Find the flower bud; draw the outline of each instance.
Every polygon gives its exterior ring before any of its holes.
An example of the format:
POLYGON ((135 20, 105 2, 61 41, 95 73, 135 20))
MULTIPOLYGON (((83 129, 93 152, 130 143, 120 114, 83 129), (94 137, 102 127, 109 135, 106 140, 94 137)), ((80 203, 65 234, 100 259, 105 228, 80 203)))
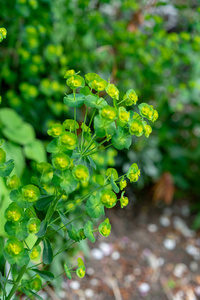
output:
POLYGON ((66 82, 69 87, 73 90, 79 87, 83 87, 85 86, 85 82, 83 78, 81 76, 77 75, 72 75, 74 76, 70 76, 67 80, 66 82))
POLYGON ((124 99, 126 99, 124 103, 126 106, 132 106, 134 103, 135 105, 138 100, 138 97, 136 93, 133 89, 131 89, 127 91, 123 98, 124 99))
POLYGON ((5 252, 10 255, 14 257, 17 256, 21 255, 24 251, 24 247, 22 242, 21 242, 16 238, 10 238, 12 239, 8 239, 5 245, 5 252))
POLYGON ((140 169, 138 169, 138 167, 136 163, 135 163, 133 164, 132 164, 128 171, 127 176, 131 183, 132 182, 136 182, 138 179, 140 175, 140 169))
POLYGON ((31 251, 30 254, 30 259, 36 261, 39 259, 41 253, 41 249, 40 245, 35 246, 31 251))
POLYGON ((114 108, 108 105, 106 106, 104 106, 100 111, 100 113, 99 111, 101 117, 106 120, 111 121, 115 119, 116 119, 118 113, 117 109, 114 108))
POLYGON ((126 180, 122 179, 121 180, 119 184, 120 186, 120 190, 123 190, 127 185, 127 184, 126 180))
POLYGON ((89 177, 89 172, 87 167, 83 165, 79 165, 75 166, 73 170, 73 174, 75 178, 75 179, 83 181, 87 180, 89 177))
POLYGON ((129 131, 131 134, 132 135, 141 136, 143 133, 143 125, 141 121, 137 119, 132 119, 129 124, 129 131))
POLYGON ((122 208, 128 205, 129 201, 128 197, 123 197, 123 195, 120 199, 121 207, 122 208))
POLYGON ((0 164, 1 164, 5 163, 6 159, 6 153, 1 147, 0 150, 0 164))
POLYGON ((64 131, 64 129, 62 125, 60 124, 55 124, 51 126, 50 127, 48 131, 47 130, 48 135, 49 135, 55 138, 60 136, 64 131))
POLYGON ((66 72, 64 76, 65 79, 70 77, 74 75, 75 75, 75 70, 72 69, 67 71, 66 72))
POLYGON ((111 226, 108 217, 106 220, 99 225, 98 229, 101 235, 106 237, 110 235, 111 230, 111 226))
POLYGON ((71 163, 71 161, 68 155, 64 154, 65 153, 61 153, 56 155, 55 155, 52 160, 53 166, 57 169, 61 170, 65 170, 69 168, 71 163))
POLYGON ((79 124, 72 119, 66 119, 63 123, 64 128, 71 131, 75 131, 75 126, 76 124, 76 129, 80 128, 79 127, 79 124))
POLYGON ((27 224, 27 228, 29 233, 32 234, 30 233, 35 233, 39 232, 40 228, 41 221, 37 218, 32 218, 32 220, 31 218, 27 224))
POLYGON ((36 279, 35 277, 32 281, 31 279, 30 285, 30 289, 32 290, 39 291, 42 287, 42 281, 40 277, 38 276, 40 275, 36 275, 36 279))
POLYGON ((76 269, 76 273, 79 278, 83 278, 85 275, 85 266, 81 266, 76 269))
POLYGON ((114 207, 116 205, 117 199, 116 194, 112 191, 108 189, 106 189, 101 192, 101 194, 100 199, 102 203, 105 207, 110 208, 114 207))
POLYGON ((28 185, 27 185, 23 187, 22 188, 22 192, 23 198, 29 202, 34 202, 38 200, 40 196, 40 192, 39 188, 34 185, 30 184, 28 185))
POLYGON ((13 189, 18 189, 20 185, 20 180, 18 176, 14 175, 12 176, 7 178, 6 183, 7 187, 12 190, 13 189))
POLYGON ((24 213, 22 208, 21 208, 15 203, 11 203, 5 211, 5 218, 9 221, 13 222, 17 222, 21 220, 23 216, 24 213))
POLYGON ((106 91, 107 93, 110 97, 118 100, 119 98, 119 91, 114 84, 108 84, 106 88, 106 91))
POLYGON ((52 165, 48 163, 44 162, 40 162, 42 163, 37 163, 37 168, 38 172, 42 174, 44 173, 48 173, 52 172, 52 165))
POLYGON ((78 142, 77 138, 75 134, 68 132, 66 132, 62 134, 60 138, 61 144, 65 146, 67 149, 71 150, 75 149, 78 143, 78 142))

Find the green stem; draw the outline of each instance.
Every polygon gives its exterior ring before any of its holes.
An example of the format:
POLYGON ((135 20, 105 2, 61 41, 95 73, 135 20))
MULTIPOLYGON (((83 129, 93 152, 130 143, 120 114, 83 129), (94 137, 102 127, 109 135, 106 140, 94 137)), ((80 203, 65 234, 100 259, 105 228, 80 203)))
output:
MULTIPOLYGON (((81 141, 81 153, 82 151, 82 150, 84 146, 83 140, 84 132, 84 126, 82 130, 81 141)), ((84 123, 83 123, 85 126, 86 122, 88 110, 88 107, 87 106, 84 119, 84 123)), ((84 140, 85 142, 85 139, 84 140)))
POLYGON ((82 151, 82 155, 83 157, 83 153, 84 155, 85 153, 89 148, 94 140, 96 136, 96 134, 94 134, 90 141, 83 152, 82 151))
POLYGON ((28 263, 22 267, 20 272, 18 276, 16 281, 15 282, 15 283, 12 288, 6 300, 10 300, 16 291, 18 287, 19 283, 25 272, 28 265, 28 263))

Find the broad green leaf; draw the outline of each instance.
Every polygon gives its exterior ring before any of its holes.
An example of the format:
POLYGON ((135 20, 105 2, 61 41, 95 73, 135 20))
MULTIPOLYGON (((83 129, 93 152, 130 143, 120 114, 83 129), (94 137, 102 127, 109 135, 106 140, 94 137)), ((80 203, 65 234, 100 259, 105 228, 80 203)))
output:
POLYGON ((98 196, 95 196, 93 195, 87 200, 86 205, 86 211, 89 216, 93 218, 99 218, 100 216, 105 214, 104 211, 104 206, 102 205, 100 200, 98 196))
POLYGON ((16 128, 20 126, 23 122, 22 118, 12 109, 8 108, 1 108, 0 113, 0 123, 1 123, 6 127, 11 129, 11 131, 14 127, 16 128))
POLYGON ((12 171, 14 167, 14 162, 12 159, 2 164, 0 164, 0 177, 5 177, 9 176, 12 171))
POLYGON ((36 209, 41 210, 39 211, 46 210, 51 203, 55 198, 55 196, 53 195, 41 195, 39 200, 37 201, 35 205, 36 209))
POLYGON ((62 222, 63 224, 63 226, 64 224, 66 228, 69 229, 71 228, 71 226, 69 222, 70 222, 70 221, 65 215, 62 211, 58 211, 59 214, 62 222), (69 226, 65 224, 68 224, 69 223, 69 226))
POLYGON ((48 225, 46 220, 43 220, 40 225, 40 229, 38 233, 36 234, 38 238, 39 237, 43 237, 45 234, 47 229, 47 225, 48 225))
POLYGON ((15 223, 8 221, 5 223, 5 227, 4 228, 7 234, 11 236, 15 237, 21 241, 26 239, 28 236, 29 235, 27 229, 27 220, 23 220, 20 222, 15 222, 15 223))
POLYGON ((64 190, 66 194, 70 194, 71 193, 77 188, 78 182, 73 176, 71 171, 67 170, 66 170, 62 172, 58 170, 57 169, 55 173, 54 173, 52 181, 54 185, 59 186, 64 190))
POLYGON ((79 240, 79 237, 77 236, 77 232, 74 226, 72 225, 71 224, 71 229, 70 230, 68 229, 67 231, 70 239, 77 241, 79 240))
POLYGON ((85 95, 81 94, 75 94, 75 98, 74 100, 74 95, 72 94, 68 95, 66 95, 63 100, 66 105, 70 107, 76 108, 81 107, 84 103, 85 95))
POLYGON ((58 138, 55 138, 47 145, 46 150, 47 152, 52 153, 57 153, 61 151, 61 147, 62 147, 59 143, 59 142, 58 138))
POLYGON ((31 269, 31 271, 33 271, 41 276, 44 280, 48 281, 52 281, 55 277, 54 274, 48 271, 43 271, 36 269, 31 269))
POLYGON ((32 299, 31 295, 35 297, 35 298, 39 300, 43 300, 43 298, 36 293, 29 289, 27 289, 23 288, 23 292, 30 298, 28 299, 32 299))
POLYGON ((94 119, 94 126, 95 132, 98 137, 105 137, 107 135, 114 135, 116 131, 116 127, 115 122, 108 121, 101 118, 100 115, 96 115, 94 119))
POLYGON ((114 136, 113 136, 111 140, 113 145, 116 149, 120 150, 124 148, 129 149, 129 148, 131 145, 132 141, 132 137, 128 135, 127 136, 127 131, 123 128, 119 126, 117 129, 117 131, 114 136))
POLYGON ((51 245, 48 239, 45 238, 43 241, 44 245, 43 254, 43 260, 44 264, 50 264, 52 262, 53 258, 53 253, 51 245))
POLYGON ((46 159, 46 154, 44 146, 42 142, 43 141, 38 140, 34 140, 29 144, 25 145, 24 150, 25 156, 30 159, 34 160, 39 163, 40 162, 46 162, 47 158, 46 159))
POLYGON ((88 221, 84 226, 84 231, 85 235, 90 241, 94 243, 95 242, 95 238, 93 234, 93 223, 90 221, 88 221))
POLYGON ((99 98, 99 97, 92 94, 93 95, 90 95, 86 96, 84 101, 86 106, 94 108, 100 109, 104 106, 106 106, 109 104, 103 99, 105 98, 99 98))
POLYGON ((14 142, 15 142, 21 145, 25 145, 31 143, 35 138, 35 133, 33 128, 32 125, 29 124, 24 122, 18 127, 13 126, 12 128, 3 128, 2 132, 6 137, 7 138, 14 142))

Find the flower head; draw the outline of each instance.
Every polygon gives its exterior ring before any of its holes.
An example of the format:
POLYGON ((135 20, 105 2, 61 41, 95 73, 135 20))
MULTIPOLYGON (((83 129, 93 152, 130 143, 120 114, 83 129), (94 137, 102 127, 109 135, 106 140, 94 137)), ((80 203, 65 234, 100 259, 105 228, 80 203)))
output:
POLYGON ((22 192, 23 198, 29 202, 34 202, 38 200, 40 196, 40 192, 39 188, 34 185, 30 184, 22 187, 22 192))
POLYGON ((68 155, 67 155, 63 153, 58 153, 60 154, 57 154, 53 157, 52 162, 54 167, 59 170, 65 170, 69 168, 71 164, 71 160, 68 155))
POLYGON ((22 208, 21 208, 15 203, 11 203, 8 207, 5 212, 5 217, 8 221, 17 222, 21 220, 23 216, 24 213, 22 208))
POLYGON ((61 144, 65 146, 67 149, 71 150, 75 149, 78 143, 78 142, 77 138, 75 134, 68 132, 66 132, 62 134, 60 138, 61 144))
POLYGON ((108 218, 106 220, 99 225, 98 229, 101 235, 105 236, 106 237, 110 235, 111 229, 111 225, 108 218))
POLYGON ((75 179, 83 181, 87 180, 89 177, 89 172, 87 167, 83 165, 78 165, 74 167, 73 170, 73 174, 75 178, 75 179))
POLYGON ((117 201, 117 198, 115 193, 109 189, 106 189, 101 192, 101 194, 100 199, 103 205, 107 208, 111 208, 115 206, 117 201))
POLYGON ((119 98, 119 91, 115 85, 113 84, 108 84, 106 88, 106 91, 108 95, 112 98, 116 99, 117 101, 119 98))

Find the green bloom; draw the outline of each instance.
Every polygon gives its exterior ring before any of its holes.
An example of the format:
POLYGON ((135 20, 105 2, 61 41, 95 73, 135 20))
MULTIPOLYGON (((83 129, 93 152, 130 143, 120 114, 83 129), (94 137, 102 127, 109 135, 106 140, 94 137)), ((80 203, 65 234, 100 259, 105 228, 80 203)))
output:
POLYGON ((112 168, 108 168, 106 171, 106 173, 105 173, 107 177, 111 177, 111 175, 113 175, 113 179, 116 180, 118 179, 118 173, 116 169, 112 168))
POLYGON ((7 178, 6 183, 7 187, 12 190, 13 189, 18 189, 20 185, 20 180, 18 176, 14 175, 12 176, 7 178))
POLYGON ((95 78, 94 80, 89 82, 89 86, 93 89, 99 92, 105 90, 105 89, 108 84, 104 79, 99 78, 95 78))
POLYGON ((79 124, 72 119, 66 119, 63 123, 64 128, 71 131, 75 131, 75 126, 76 124, 76 129, 80 128, 79 127, 79 124))
POLYGON ((85 86, 85 82, 83 78, 82 77, 78 75, 74 75, 74 76, 69 77, 66 82, 69 87, 73 90, 77 89, 75 88, 83 87, 85 86))
POLYGON ((109 189, 106 189, 101 192, 100 199, 103 205, 107 208, 111 208, 115 206, 117 201, 117 197, 115 193, 109 189))
POLYGON ((25 200, 29 202, 34 202, 38 200, 40 196, 40 192, 39 188, 31 184, 27 185, 22 187, 22 195, 24 199, 25 200))
POLYGON ((40 277, 39 276, 38 274, 35 279, 34 277, 33 281, 32 279, 29 285, 31 290, 39 291, 42 287, 42 281, 40 277))
POLYGON ((127 184, 126 180, 122 179, 121 180, 119 184, 120 186, 120 190, 123 190, 127 185, 127 184))
POLYGON ((117 109, 114 108, 108 105, 105 106, 101 109, 99 113, 100 113, 101 118, 103 118, 103 119, 111 121, 117 118, 118 113, 117 109))
POLYGON ((110 235, 111 231, 111 225, 108 218, 103 221, 105 222, 103 222, 99 225, 98 229, 100 233, 100 234, 106 237, 110 235))
POLYGON ((143 125, 141 121, 137 119, 131 119, 129 123, 129 131, 131 134, 132 135, 141 136, 143 133, 143 129, 144 129, 143 125))
POLYGON ((75 179, 83 181, 87 180, 89 177, 89 172, 87 167, 83 165, 78 165, 74 167, 73 170, 73 174, 75 178, 75 179))
POLYGON ((144 133, 146 137, 149 137, 150 133, 151 135, 152 129, 150 125, 149 125, 144 125, 144 133))
POLYGON ((35 246, 31 251, 30 254, 30 259, 34 261, 37 261, 39 258, 41 253, 41 249, 40 245, 35 246))
POLYGON ((78 143, 77 136, 75 134, 68 132, 66 132, 62 134, 60 138, 61 144, 65 146, 67 149, 71 150, 75 149, 78 143))
POLYGON ((81 266, 76 269, 76 273, 79 278, 83 278, 85 275, 85 266, 81 266))
POLYGON ((0 28, 0 42, 4 41, 2 40, 6 38, 7 34, 7 30, 4 28, 0 28))
POLYGON ((121 207, 122 208, 128 205, 129 201, 128 197, 123 197, 123 195, 120 199, 121 207))
POLYGON ((149 120, 152 120, 153 118, 154 111, 153 107, 145 103, 141 103, 138 107, 140 111, 140 113, 141 115, 149 120))
POLYGON ((57 169, 61 170, 65 170, 69 168, 71 164, 71 160, 68 155, 64 154, 65 153, 61 153, 56 155, 55 155, 52 160, 53 166, 57 169))
POLYGON ((47 130, 48 135, 49 135, 55 138, 60 136, 64 131, 64 129, 62 125, 60 124, 55 124, 51 126, 50 127, 48 131, 47 130))
POLYGON ((32 220, 31 218, 27 224, 27 226, 28 232, 31 234, 32 233, 36 234, 35 233, 39 232, 40 228, 41 221, 37 218, 32 218, 32 220))
POLYGON ((6 220, 14 222, 17 222, 21 220, 22 218, 24 213, 22 208, 21 208, 15 203, 11 203, 5 211, 4 217, 5 215, 6 220))
POLYGON ((108 84, 106 88, 106 91, 108 95, 112 98, 116 99, 117 101, 119 98, 119 91, 114 84, 108 84))
POLYGON ((117 120, 118 125, 124 127, 128 122, 130 118, 130 112, 129 112, 123 107, 119 107, 118 112, 118 122, 117 120))
POLYGON ((75 75, 76 71, 75 73, 75 70, 72 69, 67 71, 66 72, 64 76, 65 79, 70 77, 74 75, 75 75))
POLYGON ((99 75, 95 73, 89 73, 85 75, 85 79, 87 84, 88 84, 95 79, 101 79, 99 75))
POLYGON ((18 256, 20 256, 24 251, 24 247, 22 242, 21 242, 16 238, 10 238, 12 239, 8 239, 5 245, 5 252, 11 256, 13 257, 18 256))
POLYGON ((52 172, 52 165, 48 163, 44 162, 39 163, 37 164, 37 168, 38 172, 42 174, 44 173, 48 173, 52 172))
POLYGON ((133 164, 132 164, 128 171, 127 176, 131 183, 132 182, 136 182, 138 179, 140 175, 140 169, 139 169, 137 164, 135 163, 133 164))
POLYGON ((135 105, 138 100, 138 97, 136 93, 133 89, 131 89, 127 91, 123 98, 124 99, 126 99, 124 102, 125 105, 128 106, 132 106, 134 103, 135 105))
POLYGON ((154 110, 152 120, 152 122, 155 122, 158 118, 158 114, 157 110, 154 110))

